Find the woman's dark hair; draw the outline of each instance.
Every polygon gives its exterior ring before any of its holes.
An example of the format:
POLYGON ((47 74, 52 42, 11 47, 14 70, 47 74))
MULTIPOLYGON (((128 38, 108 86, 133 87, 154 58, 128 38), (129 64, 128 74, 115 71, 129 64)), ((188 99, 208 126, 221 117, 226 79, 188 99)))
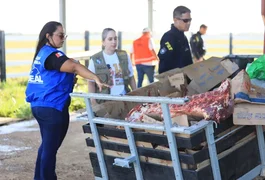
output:
POLYGON ((39 37, 35 53, 33 60, 34 61, 41 48, 48 42, 48 39, 46 37, 47 32, 51 37, 55 31, 56 31, 58 26, 62 26, 63 25, 59 22, 53 21, 49 21, 51 22, 46 23, 43 27, 39 35, 39 37))

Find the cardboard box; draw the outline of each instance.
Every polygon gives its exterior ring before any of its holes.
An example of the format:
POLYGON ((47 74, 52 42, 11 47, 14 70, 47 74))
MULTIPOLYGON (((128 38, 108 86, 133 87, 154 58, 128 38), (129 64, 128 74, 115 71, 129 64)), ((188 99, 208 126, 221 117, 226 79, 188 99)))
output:
POLYGON ((209 58, 211 59, 197 63, 191 65, 184 68, 183 67, 183 72, 191 79, 191 83, 187 87, 189 91, 194 90, 198 93, 203 93, 208 91, 227 78, 235 72, 239 68, 237 64, 233 62, 228 59, 222 60, 222 58, 214 57, 209 58))
POLYGON ((178 91, 178 89, 172 86, 171 85, 169 79, 163 79, 163 80, 156 82, 150 84, 144 87, 139 88, 131 92, 127 93, 127 95, 138 96, 165 96, 171 93, 178 91))
POLYGON ((126 103, 122 101, 108 101, 106 102, 101 104, 93 105, 92 107, 93 111, 97 117, 115 118, 118 119, 120 117, 125 117, 129 111, 129 108, 132 108, 130 107, 128 107, 126 103))
POLYGON ((265 90, 263 87, 255 86, 257 85, 252 85, 249 77, 245 70, 241 70, 232 80, 232 94, 235 100, 235 103, 244 103, 261 104, 265 104, 265 90))
POLYGON ((179 74, 175 74, 171 76, 168 76, 168 80, 169 80, 171 86, 176 88, 181 94, 182 95, 176 97, 183 97, 187 95, 187 83, 188 79, 186 75, 183 73, 177 73, 179 74))
MULTIPOLYGON (((241 93, 248 94, 250 93, 251 86, 250 79, 248 75, 245 71, 246 70, 242 70, 230 81, 232 82, 231 93, 233 97, 234 98, 235 98, 237 94, 241 93)), ((237 101, 240 102, 240 100, 239 98, 236 102, 237 104, 237 101)))
MULTIPOLYGON (((209 90, 224 80, 239 68, 237 65, 229 60, 223 60, 220 58, 212 57, 206 61, 200 62, 186 67, 182 69, 178 69, 160 74, 158 76, 160 80, 149 85, 135 90, 127 94, 131 96, 159 96, 180 97, 187 96, 187 89, 189 93, 188 95, 197 94, 205 92, 209 90), (188 85, 188 80, 189 78, 191 81, 188 85)), ((108 102, 103 104, 99 105, 95 112, 97 116, 103 117, 107 117, 117 119, 124 119, 131 109, 132 109, 137 105, 142 103, 126 102, 108 102)))
POLYGON ((160 81, 167 79, 168 79, 168 77, 173 75, 176 74, 184 72, 183 71, 183 70, 179 68, 175 68, 175 69, 170 70, 160 74, 159 74, 154 77, 160 81))
MULTIPOLYGON (((132 109, 137 105, 142 103, 131 102, 115 101, 110 101, 94 106, 93 107, 93 112, 94 110, 96 116, 101 117, 105 117, 117 119, 124 119, 131 109, 132 109)), ((155 82, 147 86, 140 88, 137 89, 131 92, 127 93, 127 95, 134 96, 165 96, 169 95, 172 97, 179 97, 183 96, 183 93, 175 87, 172 87, 168 79, 166 79, 161 81, 155 82)))
MULTIPOLYGON (((159 124, 163 124, 164 123, 162 118, 159 115, 155 114, 145 114, 143 117, 142 122, 147 123, 159 124)), ((178 116, 171 118, 173 126, 175 123, 176 125, 185 126, 187 127, 190 126, 189 120, 187 115, 182 115, 178 116)))
POLYGON ((172 86, 173 86, 178 89, 180 89, 180 86, 186 84, 187 84, 187 80, 184 74, 182 73, 177 73, 179 74, 175 74, 173 75, 168 77, 169 81, 171 85, 172 86))
POLYGON ((264 108, 265 110, 265 105, 255 104, 244 103, 240 103, 235 105, 233 117, 233 121, 235 125, 265 125, 265 113, 264 108))
POLYGON ((208 60, 192 64, 181 69, 176 68, 167 72, 165 72, 156 76, 156 78, 160 80, 164 80, 166 77, 170 77, 176 74, 183 73, 189 78, 191 82, 188 84, 187 89, 189 91, 188 95, 203 93, 208 91, 220 83, 234 73, 239 68, 237 64, 233 62, 228 59, 224 59, 216 57, 212 57, 208 59, 208 60))

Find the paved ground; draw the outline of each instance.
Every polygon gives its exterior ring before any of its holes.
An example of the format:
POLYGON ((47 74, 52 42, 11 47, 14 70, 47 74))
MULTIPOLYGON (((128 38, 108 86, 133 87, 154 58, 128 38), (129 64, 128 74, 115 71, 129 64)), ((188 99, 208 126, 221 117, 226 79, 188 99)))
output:
POLYGON ((1 126, 12 123, 13 122, 18 122, 23 120, 16 118, 18 119, 12 118, 6 118, 0 117, 0 126, 1 126))
MULTIPOLYGON (((34 168, 37 151, 40 141, 40 137, 38 127, 35 121, 34 120, 28 121, 12 124, 8 126, 0 126, 0 180, 32 180, 33 178, 34 168)), ((58 180, 94 180, 94 178, 91 165, 90 166, 89 154, 85 142, 86 135, 82 132, 82 126, 87 122, 73 121, 70 124, 69 130, 65 140, 57 155, 57 172, 58 180)), ((265 179, 260 177, 254 180, 261 180, 265 179)))
MULTIPOLYGON (((20 127, 21 126, 5 128, 5 126, 0 126, 0 180, 33 180, 34 165, 36 157, 37 151, 40 141, 40 137, 37 125, 32 120, 30 125, 34 124, 30 128, 20 127), (24 132, 18 132, 19 130, 24 132)), ((69 130, 65 140, 63 144, 58 153, 57 160, 57 175, 59 180, 90 180, 94 179, 87 149, 85 142, 86 135, 82 132, 82 126, 86 122, 71 122, 69 130)))

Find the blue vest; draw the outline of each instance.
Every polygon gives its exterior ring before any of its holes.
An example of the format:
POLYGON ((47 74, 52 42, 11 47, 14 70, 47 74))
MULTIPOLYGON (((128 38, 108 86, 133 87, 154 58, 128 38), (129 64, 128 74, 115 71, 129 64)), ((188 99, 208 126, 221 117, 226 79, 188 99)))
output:
POLYGON ((74 74, 70 73, 61 72, 56 70, 48 70, 44 67, 47 57, 54 52, 58 52, 56 55, 60 56, 64 55, 64 53, 50 46, 45 45, 41 48, 32 65, 32 68, 30 72, 28 83, 26 90, 26 101, 30 103, 32 108, 37 106, 42 107, 49 107, 54 108, 60 111, 62 111, 67 99, 69 98, 69 93, 71 93, 73 89, 74 74))

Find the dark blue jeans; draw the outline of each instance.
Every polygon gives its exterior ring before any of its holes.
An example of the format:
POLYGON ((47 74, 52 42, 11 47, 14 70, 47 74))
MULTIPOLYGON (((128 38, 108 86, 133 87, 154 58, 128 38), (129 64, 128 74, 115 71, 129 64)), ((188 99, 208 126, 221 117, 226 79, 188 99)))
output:
POLYGON ((42 141, 38 151, 38 154, 36 162, 34 180, 58 180, 55 172, 56 166, 56 157, 57 151, 61 145, 66 134, 68 129, 69 123, 69 114, 68 107, 70 103, 70 99, 65 106, 62 112, 57 110, 53 108, 45 107, 33 107, 32 110, 33 115, 38 122, 40 129, 41 137, 42 141))
POLYGON ((137 65, 136 66, 138 78, 137 88, 138 86, 138 88, 142 87, 142 84, 145 73, 146 74, 150 83, 154 82, 154 74, 155 66, 151 66, 139 64, 137 65))

